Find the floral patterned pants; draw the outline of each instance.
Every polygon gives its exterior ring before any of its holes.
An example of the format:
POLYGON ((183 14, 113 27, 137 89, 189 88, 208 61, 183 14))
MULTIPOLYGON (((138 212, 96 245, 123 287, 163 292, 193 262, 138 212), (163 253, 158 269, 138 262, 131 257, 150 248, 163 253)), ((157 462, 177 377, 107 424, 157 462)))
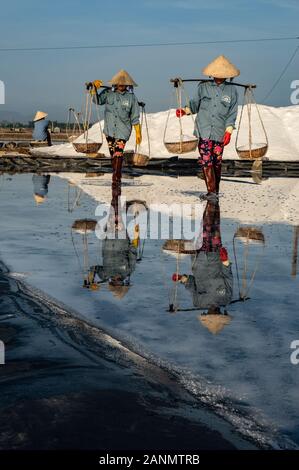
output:
POLYGON ((112 180, 113 184, 120 184, 121 182, 122 167, 123 159, 123 153, 126 145, 126 141, 122 139, 116 139, 112 137, 108 136, 106 137, 111 158, 113 173, 112 180))
POLYGON ((123 157, 123 154, 126 143, 126 141, 122 139, 118 139, 108 136, 106 137, 110 154, 111 158, 116 157, 123 157))
POLYGON ((218 252, 222 245, 221 237, 220 224, 220 209, 218 201, 216 203, 208 201, 204 214, 203 219, 203 243, 202 248, 198 251, 209 252, 218 252))
POLYGON ((203 168, 212 167, 212 166, 217 167, 221 166, 223 150, 224 148, 224 144, 220 142, 215 141, 208 139, 200 139, 198 147, 199 151, 199 162, 203 168))
POLYGON ((126 143, 126 141, 122 139, 116 139, 107 135, 106 137, 111 158, 112 172, 112 205, 114 208, 117 217, 119 210, 119 198, 121 194, 121 180, 122 176, 123 154, 126 143))

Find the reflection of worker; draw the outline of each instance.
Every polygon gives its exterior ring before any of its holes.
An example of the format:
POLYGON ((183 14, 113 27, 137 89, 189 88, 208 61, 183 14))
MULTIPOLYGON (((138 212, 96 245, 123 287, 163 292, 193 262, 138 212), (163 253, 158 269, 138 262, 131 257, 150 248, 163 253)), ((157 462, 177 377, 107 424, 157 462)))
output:
POLYGON ((94 273, 96 281, 97 277, 99 282, 108 282, 109 289, 117 298, 121 298, 128 292, 130 284, 130 277, 134 270, 135 270, 137 258, 137 251, 135 247, 128 237, 124 239, 107 239, 103 240, 102 252, 103 260, 102 266, 96 266, 91 269, 94 273))
POLYGON ((34 174, 32 178, 33 184, 33 186, 34 198, 37 204, 42 204, 45 200, 48 193, 48 187, 50 180, 50 175, 40 175, 34 174))
POLYGON ((192 275, 181 275, 177 273, 173 275, 173 281, 183 283, 188 290, 192 293, 194 307, 201 309, 208 309, 208 314, 220 314, 220 307, 228 305, 232 301, 233 287, 233 279, 231 267, 228 257, 227 250, 222 246, 220 228, 220 213, 219 204, 208 201, 207 206, 205 210, 203 224, 203 244, 201 249, 191 256, 192 262, 192 275))
POLYGON ((140 116, 138 101, 133 92, 133 87, 137 86, 131 76, 124 70, 120 70, 111 80, 112 89, 105 89, 98 94, 97 89, 102 86, 102 82, 98 80, 87 84, 88 90, 95 95, 95 101, 100 105, 105 105, 104 126, 104 133, 106 137, 112 162, 113 174, 113 184, 117 184, 121 178, 123 158, 123 154, 126 143, 129 140, 132 130, 133 125, 136 133, 136 144, 141 144, 141 128, 139 120, 140 116))
POLYGON ((32 136, 35 141, 39 141, 42 142, 47 141, 48 145, 51 146, 51 138, 50 133, 48 128, 49 126, 49 121, 45 119, 48 115, 47 113, 39 111, 38 110, 34 118, 34 127, 33 134, 32 136))
POLYGON ((113 192, 111 204, 111 208, 106 228, 106 237, 103 241, 102 246, 102 254, 103 262, 102 266, 93 266, 90 270, 88 279, 85 283, 84 287, 95 289, 102 283, 108 282, 108 287, 115 297, 120 299, 124 297, 128 291, 130 286, 130 277, 135 269, 138 255, 139 230, 135 230, 133 240, 130 239, 123 223, 121 209, 118 204, 119 200, 116 192, 113 192))
POLYGON ((89 287, 88 283, 93 286, 108 282, 109 289, 113 294, 114 296, 120 299, 124 297, 128 291, 130 286, 130 277, 134 270, 135 270, 137 258, 137 249, 128 237, 124 239, 109 239, 107 238, 103 240, 102 250, 103 264, 91 267, 90 271, 89 282, 85 281, 85 287, 89 287))
POLYGON ((197 114, 194 134, 199 138, 199 162, 201 166, 207 189, 207 198, 215 199, 218 195, 221 178, 221 169, 222 157, 224 146, 228 145, 230 141, 232 132, 234 128, 237 115, 238 99, 236 88, 232 83, 226 82, 226 79, 232 79, 240 74, 239 70, 223 56, 219 56, 212 62, 208 66, 203 69, 203 74, 211 77, 215 80, 199 83, 197 94, 195 98, 190 101, 190 107, 176 110, 178 117, 188 114, 197 114))

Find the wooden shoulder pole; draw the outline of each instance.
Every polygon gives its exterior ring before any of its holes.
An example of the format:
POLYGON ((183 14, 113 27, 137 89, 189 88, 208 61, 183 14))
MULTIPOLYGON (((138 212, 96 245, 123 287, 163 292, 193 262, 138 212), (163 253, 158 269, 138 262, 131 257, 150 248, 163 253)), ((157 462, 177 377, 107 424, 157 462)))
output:
MULTIPOLYGON (((195 82, 202 83, 209 82, 213 82, 213 80, 209 79, 183 79, 178 77, 176 78, 170 79, 170 82, 173 83, 174 87, 178 87, 179 83, 182 82, 195 82)), ((257 87, 257 85, 255 84, 243 84, 235 82, 231 81, 233 82, 227 82, 230 83, 233 85, 245 88, 251 88, 253 89, 257 87)))

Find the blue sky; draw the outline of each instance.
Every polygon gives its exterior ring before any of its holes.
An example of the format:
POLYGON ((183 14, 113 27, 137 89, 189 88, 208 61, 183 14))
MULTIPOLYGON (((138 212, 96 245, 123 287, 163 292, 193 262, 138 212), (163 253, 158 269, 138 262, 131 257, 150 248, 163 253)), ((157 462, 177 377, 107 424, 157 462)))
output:
MULTIPOLYGON (((180 42, 299 36, 298 18, 299 14, 299 0, 231 0, 227 2, 216 0, 186 0, 102 1, 54 0, 50 2, 14 0, 1 5, 0 47, 44 47, 133 43, 180 42)), ((1 52, 0 78, 6 84, 6 105, 0 105, 0 110, 14 110, 29 116, 38 108, 48 110, 51 118, 63 119, 70 104, 80 108, 83 98, 83 86, 85 81, 98 78, 107 81, 120 68, 127 69, 139 85, 135 93, 148 104, 148 110, 156 111, 168 108, 171 90, 168 80, 172 76, 199 77, 203 67, 219 54, 226 54, 241 70, 240 81, 258 83, 257 98, 260 102, 274 83, 299 41, 290 40, 279 42, 203 45, 167 47, 31 52, 1 52)), ((276 106, 290 105, 290 82, 299 78, 299 52, 293 63, 267 102, 276 106)), ((188 89, 192 95, 193 86, 188 89)))

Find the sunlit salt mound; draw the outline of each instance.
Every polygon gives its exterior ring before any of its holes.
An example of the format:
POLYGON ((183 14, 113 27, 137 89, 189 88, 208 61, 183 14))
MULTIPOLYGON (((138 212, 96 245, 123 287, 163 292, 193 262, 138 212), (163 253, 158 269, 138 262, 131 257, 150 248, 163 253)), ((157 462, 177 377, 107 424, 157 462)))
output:
MULTIPOLYGON (((268 148, 267 157, 271 160, 299 160, 299 105, 279 108, 260 105, 259 109, 267 132, 268 140, 268 148)), ((179 119, 176 117, 175 110, 171 110, 166 136, 164 135, 168 111, 164 111, 147 115, 149 131, 151 151, 151 158, 168 158, 174 155, 179 155, 179 152, 169 152, 164 143, 176 143, 180 141, 179 119)), ((55 145, 41 149, 34 149, 33 151, 36 156, 39 152, 63 156, 74 156, 78 155, 70 142, 62 145, 55 145)), ((194 124, 191 116, 184 116, 181 120, 184 125, 183 130, 183 135, 188 136, 194 141, 194 124)), ((231 143, 224 150, 224 159, 240 159, 235 149, 236 130, 232 136, 231 143)), ((100 133, 99 122, 91 127, 89 131, 89 138, 96 142, 100 141, 100 133)), ((248 145, 248 129, 245 127, 240 130, 240 145, 248 145)), ((135 134, 134 129, 130 138, 126 145, 126 151, 135 151, 135 134)), ((194 150, 183 154, 184 157, 193 158, 198 158, 198 150, 195 145, 194 150)), ((109 151, 105 137, 100 151, 108 157, 109 151)), ((259 143, 263 143, 263 136, 256 132, 255 137, 255 142, 259 143)), ((141 143, 140 153, 147 154, 147 149, 142 147, 147 142, 141 143)))

